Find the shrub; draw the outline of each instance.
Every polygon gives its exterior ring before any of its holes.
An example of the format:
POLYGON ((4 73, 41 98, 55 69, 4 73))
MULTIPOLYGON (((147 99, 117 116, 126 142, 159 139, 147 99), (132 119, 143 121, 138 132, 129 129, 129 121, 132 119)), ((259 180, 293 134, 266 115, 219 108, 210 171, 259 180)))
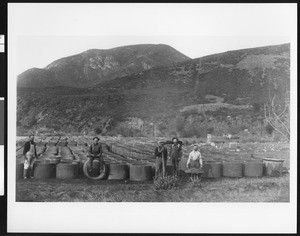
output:
POLYGON ((168 189, 177 188, 179 184, 179 178, 176 176, 169 176, 171 175, 163 177, 158 177, 158 178, 154 180, 154 188, 157 190, 164 190, 168 189))
POLYGON ((254 103, 252 104, 254 112, 259 112, 261 108, 261 104, 259 103, 254 103))
POLYGON ((199 126, 195 131, 197 139, 198 138, 206 138, 208 133, 207 132, 207 128, 203 126, 199 126))
POLYGON ((189 123, 187 123, 184 127, 184 129, 182 131, 183 137, 188 137, 186 138, 190 137, 193 137, 195 134, 195 126, 193 124, 189 123))
POLYGON ((157 129, 161 132, 163 132, 167 130, 167 125, 164 123, 160 123, 157 125, 157 129))
POLYGON ((274 130, 273 126, 272 126, 269 124, 267 124, 265 128, 267 133, 270 134, 272 134, 274 130))
POLYGON ((213 127, 209 127, 208 129, 207 127, 207 133, 209 134, 213 133, 211 132, 215 130, 214 129, 213 127))
POLYGON ((171 130, 169 133, 170 136, 177 136, 178 135, 176 131, 175 130, 171 130))
POLYGON ((94 129, 94 132, 96 135, 101 134, 102 130, 100 127, 98 127, 94 129))
POLYGON ((117 131, 113 130, 109 131, 105 134, 108 136, 114 137, 118 136, 118 135, 117 131))
POLYGON ((182 131, 185 125, 185 121, 184 117, 180 116, 179 116, 177 117, 176 118, 175 124, 176 126, 176 130, 178 131, 182 131))

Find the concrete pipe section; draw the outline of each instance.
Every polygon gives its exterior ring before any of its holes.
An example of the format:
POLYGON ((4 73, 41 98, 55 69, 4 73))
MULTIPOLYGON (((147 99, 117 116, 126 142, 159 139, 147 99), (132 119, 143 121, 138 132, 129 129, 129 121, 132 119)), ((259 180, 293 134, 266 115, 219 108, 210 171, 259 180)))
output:
POLYGON ((224 177, 231 177, 236 178, 243 177, 243 162, 241 161, 224 161, 223 164, 223 172, 222 172, 224 177))
POLYGON ((283 161, 285 160, 274 158, 264 158, 263 161, 264 169, 264 173, 266 176, 277 177, 281 176, 282 175, 283 167, 283 161))
POLYGON ((78 176, 80 177, 84 176, 83 168, 85 161, 86 160, 74 160, 74 163, 75 161, 78 165, 78 176))
POLYGON ((70 162, 68 163, 61 163, 56 165, 56 178, 63 179, 73 179, 78 177, 78 163, 76 162, 70 162))
POLYGON ((132 164, 131 163, 129 170, 130 168, 130 175, 129 173, 130 179, 130 180, 135 181, 147 181, 152 179, 152 167, 150 165, 132 164))
POLYGON ((100 171, 100 162, 98 160, 94 160, 93 163, 93 168, 92 172, 89 172, 88 169, 90 168, 88 164, 89 162, 90 161, 86 160, 83 166, 83 172, 86 177, 90 179, 96 180, 100 180, 105 178, 107 174, 108 168, 106 161, 103 165, 103 169, 104 170, 100 171))
POLYGON ((23 178, 24 164, 22 163, 17 163, 16 166, 16 180, 22 179, 23 178))
POLYGON ((203 178, 220 178, 221 176, 222 165, 221 162, 211 161, 203 161, 203 178))
POLYGON ((262 177, 263 175, 263 163, 262 161, 246 160, 244 163, 244 176, 247 177, 262 177))
POLYGON ((38 161, 34 163, 34 178, 39 179, 44 179, 55 178, 56 176, 56 164, 58 163, 53 163, 50 161, 38 161))
POLYGON ((111 163, 109 166, 109 172, 108 179, 111 180, 115 179, 116 180, 124 180, 129 178, 129 168, 127 164, 123 164, 111 163))

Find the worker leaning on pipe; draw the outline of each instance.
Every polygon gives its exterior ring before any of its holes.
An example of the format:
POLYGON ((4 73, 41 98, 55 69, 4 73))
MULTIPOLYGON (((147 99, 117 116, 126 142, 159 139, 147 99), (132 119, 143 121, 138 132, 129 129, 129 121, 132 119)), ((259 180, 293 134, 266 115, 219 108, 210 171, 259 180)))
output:
POLYGON ((23 178, 26 179, 28 175, 31 178, 33 178, 33 167, 34 161, 37 157, 36 147, 36 143, 34 141, 34 135, 29 135, 29 140, 25 142, 23 151, 24 167, 23 178))
POLYGON ((164 147, 164 142, 159 140, 158 145, 155 149, 156 162, 155 169, 155 178, 158 178, 159 175, 163 175, 163 177, 164 177, 166 169, 167 158, 168 154, 167 149, 168 148, 164 147))

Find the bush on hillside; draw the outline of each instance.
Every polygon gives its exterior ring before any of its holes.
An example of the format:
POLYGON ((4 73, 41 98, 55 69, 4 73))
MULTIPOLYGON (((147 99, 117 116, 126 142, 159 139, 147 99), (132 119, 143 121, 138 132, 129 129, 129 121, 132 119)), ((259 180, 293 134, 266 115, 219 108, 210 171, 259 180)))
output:
POLYGON ((176 116, 175 122, 176 130, 180 132, 181 131, 183 130, 185 125, 185 121, 184 117, 180 116, 178 116, 177 118, 176 116))
POLYGON ((94 130, 94 132, 97 136, 98 135, 102 133, 102 129, 100 127, 96 127, 94 130))
POLYGON ((254 103, 252 104, 254 112, 260 112, 262 105, 263 104, 258 103, 254 103))
POLYGON ((269 124, 267 124, 265 128, 267 133, 270 134, 272 134, 274 130, 273 126, 272 126, 269 124))

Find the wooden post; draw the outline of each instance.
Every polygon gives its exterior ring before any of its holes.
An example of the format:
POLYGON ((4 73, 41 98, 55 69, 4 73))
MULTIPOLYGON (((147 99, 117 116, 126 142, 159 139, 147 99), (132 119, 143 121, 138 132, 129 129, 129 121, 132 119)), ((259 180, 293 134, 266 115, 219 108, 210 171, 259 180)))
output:
POLYGON ((163 171, 162 169, 163 174, 162 172, 163 179, 165 176, 165 163, 164 154, 163 150, 164 152, 164 148, 163 146, 162 153, 162 163, 163 169, 162 167, 163 171))

